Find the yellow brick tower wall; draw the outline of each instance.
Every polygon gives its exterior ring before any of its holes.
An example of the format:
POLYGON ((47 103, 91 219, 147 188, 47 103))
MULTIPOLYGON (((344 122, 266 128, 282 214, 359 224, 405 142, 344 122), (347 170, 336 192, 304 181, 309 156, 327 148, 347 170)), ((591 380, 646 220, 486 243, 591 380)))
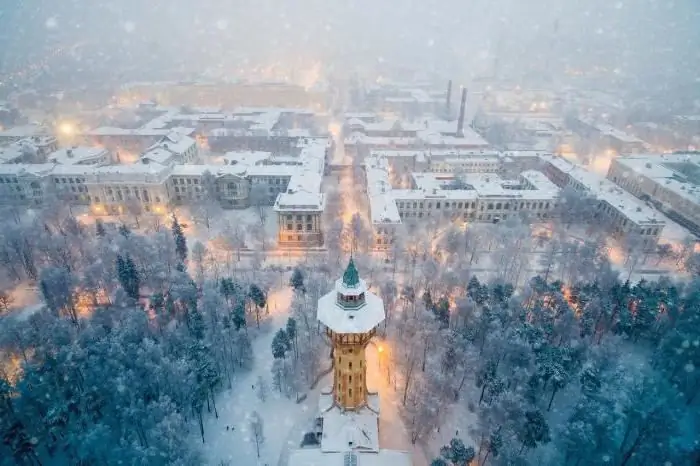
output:
POLYGON ((340 408, 351 410, 365 406, 367 402, 366 368, 365 347, 371 337, 371 333, 354 335, 333 334, 334 382, 333 392, 335 401, 340 408))

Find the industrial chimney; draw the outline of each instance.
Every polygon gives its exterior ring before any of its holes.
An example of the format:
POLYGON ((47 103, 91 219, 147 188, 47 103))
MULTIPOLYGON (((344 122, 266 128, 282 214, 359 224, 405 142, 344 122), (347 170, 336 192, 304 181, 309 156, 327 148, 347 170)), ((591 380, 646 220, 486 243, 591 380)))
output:
POLYGON ((467 93, 467 89, 463 87, 462 92, 460 110, 457 131, 456 136, 460 137, 464 135, 464 122, 466 106, 467 93))
POLYGON ((446 104, 445 108, 446 116, 449 119, 451 111, 451 100, 452 84, 452 80, 449 80, 448 83, 446 100, 446 104))

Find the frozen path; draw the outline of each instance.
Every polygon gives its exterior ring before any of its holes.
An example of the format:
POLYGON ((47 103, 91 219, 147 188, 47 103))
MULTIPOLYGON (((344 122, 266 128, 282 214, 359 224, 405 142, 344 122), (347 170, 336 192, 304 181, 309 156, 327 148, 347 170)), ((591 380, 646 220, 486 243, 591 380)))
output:
MULTIPOLYGON (((269 298, 272 321, 266 333, 261 333, 251 342, 255 360, 252 371, 236 374, 232 389, 223 391, 217 398, 218 419, 212 414, 205 419, 205 443, 202 447, 206 464, 217 466, 224 464, 235 466, 252 466, 277 465, 281 453, 288 442, 298 445, 298 441, 291 431, 313 415, 308 402, 298 404, 274 391, 271 384, 271 368, 273 360, 271 352, 271 343, 277 329, 285 325, 289 314, 289 307, 292 300, 292 292, 289 287, 271 292, 269 298), (249 422, 250 414, 256 410, 263 420, 265 441, 261 447, 261 456, 257 457, 255 444, 250 432, 249 422), (268 395, 266 401, 261 402, 252 386, 256 384, 260 375, 268 385, 268 395)), ((195 441, 201 440, 197 434, 195 441)))
POLYGON ((426 466, 430 463, 427 459, 423 450, 419 445, 411 445, 411 435, 406 428, 402 419, 399 414, 400 394, 389 380, 387 368, 388 362, 377 349, 386 343, 373 341, 366 348, 367 382, 369 392, 378 392, 380 399, 379 434, 379 443, 381 448, 411 452, 414 466, 426 466))

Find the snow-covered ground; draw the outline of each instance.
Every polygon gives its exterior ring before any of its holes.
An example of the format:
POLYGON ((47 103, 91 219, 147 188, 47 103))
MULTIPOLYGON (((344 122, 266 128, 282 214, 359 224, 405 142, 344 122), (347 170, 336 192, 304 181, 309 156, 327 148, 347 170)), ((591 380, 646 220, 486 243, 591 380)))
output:
POLYGON ((384 360, 378 350, 382 343, 372 342, 366 350, 367 384, 369 392, 378 392, 380 399, 379 436, 379 443, 381 448, 405 451, 412 453, 414 466, 427 466, 430 462, 422 448, 418 445, 411 445, 411 437, 399 414, 400 398, 400 393, 389 379, 387 368, 388 361, 384 360))
MULTIPOLYGON (((253 352, 255 359, 253 368, 250 372, 239 373, 233 383, 233 388, 220 393, 217 398, 218 419, 212 414, 204 420, 205 440, 204 451, 206 464, 218 466, 223 462, 232 466, 276 466, 284 463, 287 449, 298 447, 302 438, 304 430, 317 414, 318 388, 310 393, 304 401, 297 404, 294 399, 287 398, 274 391, 271 381, 271 370, 273 361, 270 344, 277 329, 285 325, 289 314, 289 306, 292 300, 292 292, 289 287, 271 292, 269 298, 272 320, 267 329, 256 335, 252 342, 253 352), (264 442, 261 448, 261 457, 257 457, 255 442, 251 435, 249 420, 253 411, 257 411, 264 422, 264 442), (268 386, 268 395, 266 401, 261 401, 253 387, 258 384, 258 377, 262 377, 268 386)), ((201 442, 200 432, 195 432, 192 442, 201 442)))

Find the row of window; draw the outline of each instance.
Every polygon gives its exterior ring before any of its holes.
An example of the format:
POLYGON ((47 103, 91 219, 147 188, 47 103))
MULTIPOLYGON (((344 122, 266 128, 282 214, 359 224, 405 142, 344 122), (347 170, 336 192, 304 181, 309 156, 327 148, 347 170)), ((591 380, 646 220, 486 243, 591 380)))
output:
MULTIPOLYGON (((286 214, 286 219, 288 222, 294 220, 294 216, 290 214, 286 214)), ((302 222, 304 216, 302 215, 296 215, 296 221, 298 222, 302 222)), ((306 215, 306 221, 311 223, 312 219, 312 215, 306 215)))
MULTIPOLYGON (((465 202, 447 201, 443 202, 437 201, 435 204, 435 209, 441 209, 441 205, 446 209, 476 209, 476 202, 465 202)), ((531 202, 522 200, 519 204, 519 209, 550 209, 550 201, 531 202)), ((413 208, 424 209, 424 202, 420 201, 398 201, 397 205, 399 209, 408 209, 413 208)), ((506 202, 486 203, 486 210, 510 210, 512 203, 506 202)), ((432 202, 427 202, 427 208, 432 210, 433 206, 432 202)), ((513 209, 518 210, 518 202, 513 202, 513 209)), ((480 206, 480 210, 485 211, 483 202, 480 206)))
MULTIPOLYGON (((182 193, 191 192, 187 187, 183 187, 176 186, 175 185, 174 190, 176 193, 182 193)), ((197 186, 194 188, 197 193, 201 192, 201 187, 199 186, 197 186)))
POLYGON ((250 181, 254 184, 260 184, 262 183, 270 185, 282 185, 282 184, 286 185, 289 181, 289 177, 253 177, 250 181))
MULTIPOLYGON (((293 226, 295 226, 289 222, 286 226, 285 230, 288 231, 292 231, 294 230, 293 226)), ((297 223, 296 226, 296 231, 303 231, 303 224, 301 223, 297 223)), ((308 223, 307 225, 306 223, 306 231, 312 231, 313 227, 312 223, 308 223)))
POLYGON ((194 184, 195 185, 199 185, 199 179, 197 178, 173 178, 172 181, 173 181, 173 185, 186 185, 184 184, 190 185, 194 184))

